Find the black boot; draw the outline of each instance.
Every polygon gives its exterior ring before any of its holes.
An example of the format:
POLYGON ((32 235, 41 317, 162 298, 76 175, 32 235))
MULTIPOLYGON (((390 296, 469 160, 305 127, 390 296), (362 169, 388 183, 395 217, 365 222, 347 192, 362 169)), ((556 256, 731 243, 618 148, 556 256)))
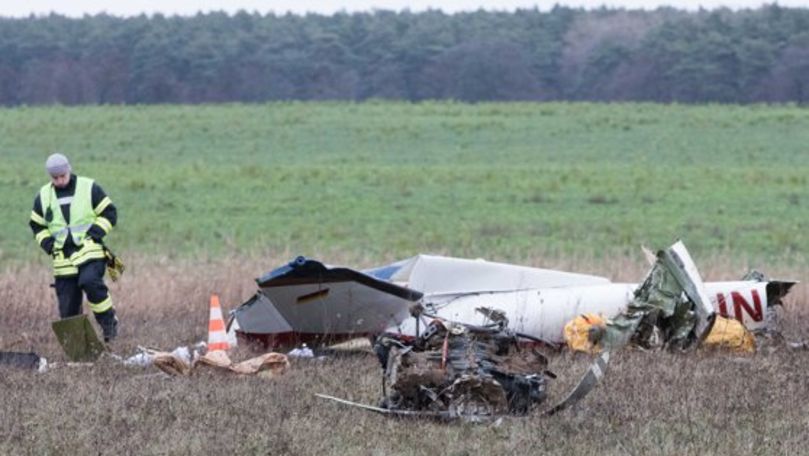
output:
POLYGON ((104 342, 109 342, 115 339, 118 334, 118 320, 114 308, 107 311, 96 315, 95 316, 97 321, 102 328, 103 334, 104 342))

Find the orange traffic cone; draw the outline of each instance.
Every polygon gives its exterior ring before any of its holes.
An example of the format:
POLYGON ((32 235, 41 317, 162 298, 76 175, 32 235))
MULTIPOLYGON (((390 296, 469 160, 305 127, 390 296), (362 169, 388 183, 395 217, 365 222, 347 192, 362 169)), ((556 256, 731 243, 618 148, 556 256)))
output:
POLYGON ((230 347, 227 336, 221 308, 218 296, 216 294, 212 294, 210 300, 209 334, 208 337, 208 352, 220 350, 227 351, 230 347))

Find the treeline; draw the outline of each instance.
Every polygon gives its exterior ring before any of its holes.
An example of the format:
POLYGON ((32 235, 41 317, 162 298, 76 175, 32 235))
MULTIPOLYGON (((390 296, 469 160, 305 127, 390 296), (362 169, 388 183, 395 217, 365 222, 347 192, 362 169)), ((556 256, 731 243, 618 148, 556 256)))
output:
POLYGON ((668 9, 651 11, 587 10, 557 7, 548 12, 521 10, 511 13, 481 11, 448 15, 439 11, 415 12, 382 12, 324 15, 199 14, 193 17, 142 16, 127 18, 98 15, 75 19, 55 15, 17 19, 0 18, 0 104, 185 103, 282 100, 453 99, 468 101, 499 100, 635 100, 665 102, 809 102, 809 9, 790 9, 773 5, 754 10, 721 10, 690 12, 668 9))

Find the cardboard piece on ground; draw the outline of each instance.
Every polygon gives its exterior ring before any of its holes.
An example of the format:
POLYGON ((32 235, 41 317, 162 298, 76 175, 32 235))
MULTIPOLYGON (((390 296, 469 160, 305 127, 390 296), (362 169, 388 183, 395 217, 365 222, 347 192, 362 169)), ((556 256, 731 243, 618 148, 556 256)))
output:
POLYGON ((239 363, 234 364, 225 351, 217 350, 207 353, 198 359, 198 364, 201 364, 227 370, 244 375, 252 375, 257 374, 262 376, 271 378, 285 373, 290 364, 286 355, 273 352, 249 359, 239 363))
POLYGON ((53 330, 68 359, 75 362, 89 362, 97 360, 101 353, 106 350, 105 345, 99 339, 95 330, 86 315, 83 314, 55 321, 52 324, 53 330))
POLYGON ((233 365, 229 368, 233 371, 240 374, 257 374, 271 378, 285 373, 290 364, 286 355, 278 353, 271 352, 233 365))
POLYGON ((153 357, 153 364, 166 374, 186 376, 190 375, 192 368, 192 366, 180 357, 172 353, 166 352, 155 352, 150 353, 153 357))
POLYGON ((168 374, 175 376, 189 376, 198 365, 208 366, 244 375, 258 375, 262 377, 271 378, 284 374, 290 365, 286 355, 272 352, 235 364, 224 350, 212 350, 199 357, 196 351, 191 361, 178 355, 178 350, 170 353, 147 349, 143 353, 151 357, 153 365, 168 374))
POLYGON ((208 365, 214 367, 225 368, 225 369, 229 368, 232 364, 231 360, 225 351, 219 350, 214 350, 206 353, 206 354, 199 358, 198 362, 202 364, 208 365))

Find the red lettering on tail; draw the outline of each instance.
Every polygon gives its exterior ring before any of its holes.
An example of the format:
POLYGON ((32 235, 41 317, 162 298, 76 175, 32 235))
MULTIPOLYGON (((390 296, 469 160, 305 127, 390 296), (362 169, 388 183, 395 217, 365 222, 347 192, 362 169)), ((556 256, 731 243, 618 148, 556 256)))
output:
POLYGON ((723 294, 721 293, 717 293, 717 298, 719 309, 719 311, 720 315, 724 317, 728 317, 727 307, 725 298, 723 294))
POLYGON ((742 308, 753 321, 763 321, 763 311, 760 298, 757 290, 753 289, 751 292, 753 303, 752 308, 750 305, 740 293, 736 292, 731 292, 731 295, 733 302, 735 318, 743 322, 742 308))

